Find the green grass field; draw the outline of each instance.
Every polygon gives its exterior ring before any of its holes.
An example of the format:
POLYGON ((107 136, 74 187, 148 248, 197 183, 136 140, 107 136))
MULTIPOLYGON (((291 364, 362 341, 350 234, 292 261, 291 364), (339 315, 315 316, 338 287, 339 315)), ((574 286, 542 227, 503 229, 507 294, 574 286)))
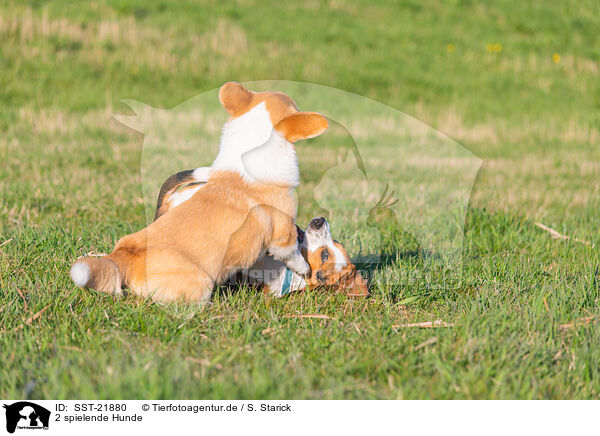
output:
MULTIPOLYGON (((258 1, 219 2, 111 0, 104 2, 9 0, 0 5, 0 246, 0 398, 120 398, 461 399, 597 398, 600 393, 600 236, 598 215, 600 196, 600 7, 594 0, 518 3, 502 0, 487 4, 467 0, 382 2, 308 1, 281 2, 268 8, 258 1), (250 288, 236 293, 221 288, 208 306, 154 304, 131 297, 117 298, 77 289, 67 274, 74 259, 88 252, 109 252, 120 237, 145 226, 148 200, 142 187, 143 136, 115 122, 113 113, 132 114, 119 100, 129 98, 167 109, 231 80, 247 81, 268 79, 299 81, 325 85, 369 97, 404 112, 454 139, 483 160, 465 215, 461 286, 448 286, 434 275, 392 283, 373 278, 371 299, 353 300, 316 290, 275 301, 250 288), (452 327, 414 328, 400 325, 441 319, 452 327), (543 223, 571 239, 557 239, 534 224, 543 223), (329 318, 297 318, 299 314, 324 314, 329 318)), ((422 270, 426 258, 405 255, 415 243, 396 229, 383 226, 383 244, 391 259, 378 272, 408 274, 422 270)), ((301 171, 309 184, 319 157, 301 157, 301 171)), ((320 211, 313 203, 297 216, 301 224, 320 211)), ((353 232, 339 227, 341 240, 351 242, 353 232)), ((204 164, 182 160, 180 170, 204 164)), ((325 140, 306 147, 328 147, 325 140)))

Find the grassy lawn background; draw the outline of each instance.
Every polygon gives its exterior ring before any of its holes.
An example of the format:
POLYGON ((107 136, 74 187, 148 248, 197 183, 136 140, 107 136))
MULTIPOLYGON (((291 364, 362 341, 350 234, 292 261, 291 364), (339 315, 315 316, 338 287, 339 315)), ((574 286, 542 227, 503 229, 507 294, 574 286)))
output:
MULTIPOLYGON (((6 1, 0 7, 0 285, 0 398, 597 398, 600 388, 600 326, 592 323, 565 330, 558 326, 583 317, 599 316, 598 209, 600 205, 600 7, 596 1, 554 1, 525 5, 503 0, 487 4, 469 1, 437 2, 285 2, 266 8, 258 2, 157 2, 117 0, 86 3, 65 1, 6 1), (112 113, 130 113, 118 100, 130 97, 166 109, 230 80, 246 81, 263 79, 297 80, 331 86, 375 99, 417 118, 454 139, 485 160, 473 190, 465 226, 464 279, 459 290, 436 287, 435 278, 396 285, 373 283, 373 298, 361 302, 316 292, 273 301, 252 290, 239 293, 218 292, 209 308, 180 305, 157 305, 131 298, 117 299, 77 289, 67 275, 72 260, 88 251, 109 252, 118 238, 145 225, 145 211, 139 172, 143 137, 112 120, 112 113), (393 328, 399 324, 437 319, 452 323, 455 327, 434 329, 393 328), (565 234, 591 243, 555 239, 534 225, 539 221, 565 234), (289 318, 296 313, 322 313, 331 320, 289 318)), ((424 259, 398 257, 390 271, 417 271, 424 259)), ((387 235, 391 249, 403 252, 405 242, 392 230, 387 235)))

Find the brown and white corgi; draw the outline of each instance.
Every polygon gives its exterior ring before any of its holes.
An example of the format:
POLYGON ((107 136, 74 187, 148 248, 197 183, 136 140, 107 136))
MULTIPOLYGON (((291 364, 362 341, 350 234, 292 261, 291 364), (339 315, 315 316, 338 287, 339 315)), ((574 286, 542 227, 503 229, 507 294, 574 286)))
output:
MULTIPOLYGON (((367 284, 350 259, 343 245, 333 239, 329 225, 325 218, 319 217, 311 220, 305 231, 297 227, 299 245, 302 255, 308 263, 311 271, 309 277, 302 276, 289 269, 284 263, 267 254, 259 259, 249 270, 242 271, 236 276, 235 280, 264 286, 265 292, 277 297, 283 296, 291 292, 325 286, 352 296, 368 296, 367 284)), ((206 185, 211 171, 211 167, 201 167, 196 169, 183 171, 171 176, 163 183, 158 197, 155 220, 185 202, 206 185)))
POLYGON ((124 237, 118 241, 113 252, 101 258, 87 257, 76 261, 71 269, 71 277, 78 286, 111 293, 120 293, 123 286, 127 286, 136 294, 162 301, 184 300, 197 301, 209 299, 214 285, 221 283, 237 270, 250 268, 267 252, 298 274, 307 274, 310 268, 299 250, 295 223, 296 205, 292 190, 299 182, 299 172, 294 143, 299 140, 318 136, 328 128, 327 119, 318 113, 299 111, 294 101, 287 95, 279 92, 251 92, 239 83, 228 82, 219 91, 219 100, 231 117, 224 127, 219 152, 211 168, 207 184, 186 201, 142 230, 124 237))

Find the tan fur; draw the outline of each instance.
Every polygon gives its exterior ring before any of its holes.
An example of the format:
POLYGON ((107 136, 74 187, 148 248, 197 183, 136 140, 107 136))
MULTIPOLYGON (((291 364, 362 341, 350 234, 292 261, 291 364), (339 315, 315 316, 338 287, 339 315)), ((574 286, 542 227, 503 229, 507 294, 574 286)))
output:
MULTIPOLYGON (((333 242, 343 255, 346 265, 340 272, 335 269, 335 264, 342 261, 333 257, 335 253, 330 253, 330 257, 327 262, 323 263, 321 259, 321 252, 328 247, 319 247, 321 248, 310 253, 306 248, 302 250, 302 255, 308 263, 311 269, 311 275, 307 280, 307 288, 315 288, 321 286, 326 286, 340 292, 344 292, 350 296, 368 296, 369 292, 367 283, 350 259, 345 248, 341 243, 335 241, 333 242), (324 283, 317 279, 317 273, 321 272, 321 277, 325 277, 324 283)), ((168 195, 158 199, 155 220, 159 217, 178 207, 168 201, 168 195)), ((184 186, 178 190, 192 189, 196 189, 199 182, 194 182, 188 186, 184 186)), ((265 294, 271 294, 272 290, 265 284, 264 289, 265 294)), ((302 229, 297 227, 297 233, 303 233, 302 229)), ((243 281, 241 275, 238 281, 243 281)), ((172 175, 168 180, 174 177, 172 175)))
POLYGON ((195 170, 185 170, 172 175, 162 184, 157 201, 157 206, 154 219, 156 219, 167 211, 165 205, 169 206, 169 199, 173 193, 185 184, 191 183, 195 181, 193 174, 195 170))
POLYGON ((157 204, 157 208, 154 219, 155 220, 169 211, 173 206, 172 197, 173 199, 174 194, 180 194, 186 191, 191 190, 196 190, 204 183, 198 182, 194 182, 190 183, 186 182, 181 182, 178 186, 171 190, 165 193, 163 197, 163 201, 157 204))
POLYGON ((234 118, 240 117, 252 109, 263 101, 270 116, 273 127, 283 119, 298 112, 298 108, 293 100, 284 93, 268 91, 264 92, 253 92, 247 89, 242 85, 236 82, 228 82, 222 86, 219 92, 219 97, 220 101, 229 114, 234 118))
POLYGON ((303 251, 303 255, 311 267, 311 275, 307 282, 308 289, 324 286, 334 288, 351 296, 365 296, 369 295, 368 287, 366 282, 351 261, 344 246, 334 240, 336 246, 345 257, 346 265, 343 269, 339 271, 335 268, 337 263, 341 263, 341 259, 336 259, 331 252, 326 262, 322 262, 321 258, 322 252, 328 248, 323 247, 312 252, 303 251), (317 272, 322 278, 323 282, 317 278, 317 272))
POLYGON ((122 281, 137 294, 163 301, 180 299, 189 300, 201 300, 209 298, 213 285, 225 279, 239 268, 250 268, 267 248, 274 245, 285 247, 295 243, 297 236, 293 218, 295 214, 295 203, 287 189, 263 185, 249 185, 238 175, 227 171, 213 174, 205 186, 190 199, 160 218, 144 229, 121 239, 113 252, 105 258, 118 265, 122 281))
POLYGON ((276 124, 275 129, 283 135, 288 141, 293 143, 301 139, 316 137, 326 130, 328 126, 327 120, 315 112, 299 112, 283 119, 276 124))
POLYGON ((91 278, 88 284, 89 287, 95 289, 108 293, 120 293, 122 285, 122 276, 117 265, 107 256, 102 258, 92 257, 88 257, 82 260, 89 268, 91 272, 91 278))
POLYGON ((165 214, 171 210, 176 207, 171 201, 169 201, 171 197, 175 191, 179 192, 184 191, 190 189, 197 189, 198 182, 193 183, 173 190, 164 195, 162 201, 157 202, 157 208, 155 214, 154 220, 158 219, 161 216, 165 214))
MULTIPOLYGON (((295 201, 288 186, 246 182, 238 173, 231 171, 213 171, 206 184, 188 200, 142 230, 122 238, 111 254, 101 259, 87 258, 79 261, 88 264, 92 276, 85 287, 115 293, 114 287, 127 286, 137 294, 162 301, 183 300, 195 301, 208 299, 214 285, 221 282, 238 269, 251 267, 266 250, 280 247, 285 250, 297 249, 297 235, 294 220, 296 213, 295 201)), ((295 103, 285 94, 274 92, 254 93, 235 83, 227 83, 220 89, 219 97, 226 110, 234 117, 242 115, 256 105, 264 101, 274 126, 285 118, 299 113, 295 103)), ((321 134, 326 119, 318 114, 307 114, 285 124, 285 135, 296 140, 321 134), (302 121, 311 124, 303 127, 302 121)), ((164 195, 172 193, 173 186, 164 195)), ((166 211, 158 210, 159 215, 166 211)))
MULTIPOLYGON (((334 258, 334 253, 330 253, 330 257, 327 262, 322 263, 321 256, 322 251, 328 247, 322 247, 316 251, 310 252, 306 249, 302 250, 302 255, 311 267, 311 275, 307 280, 307 287, 311 289, 321 286, 326 286, 339 292, 344 292, 350 296, 368 296, 369 292, 367 283, 350 259, 345 248, 341 243, 334 241, 334 243, 343 255, 346 266, 340 271, 335 270, 335 265, 343 260, 334 258), (320 273, 321 277, 325 277, 325 283, 317 279, 317 273, 320 273)), ((168 196, 164 196, 157 201, 157 213, 155 219, 175 208, 168 200, 168 196)), ((193 189, 197 188, 197 181, 189 186, 185 186, 179 189, 193 189)), ((266 294, 271 294, 272 290, 266 284, 263 289, 266 294)), ((303 233, 303 230, 297 227, 297 233, 303 233)), ((238 281, 243 281, 241 274, 238 281)), ((168 180, 174 177, 172 175, 168 180)))

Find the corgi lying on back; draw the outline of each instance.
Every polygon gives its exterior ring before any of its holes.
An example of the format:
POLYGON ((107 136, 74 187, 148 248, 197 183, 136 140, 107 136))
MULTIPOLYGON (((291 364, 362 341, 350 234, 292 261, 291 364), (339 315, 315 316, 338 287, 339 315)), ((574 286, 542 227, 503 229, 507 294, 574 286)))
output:
MULTIPOLYGON (((368 296, 368 288, 366 282, 351 261, 343 245, 333 239, 328 222, 322 217, 311 220, 304 232, 297 227, 299 247, 311 270, 310 276, 306 278, 292 271, 282 262, 269 255, 262 256, 248 271, 242 271, 236 280, 264 286, 265 292, 278 297, 284 296, 290 292, 324 286, 330 287, 353 296, 368 296)), ((162 185, 157 202, 155 220, 174 209, 192 197, 196 192, 204 187, 210 176, 211 167, 203 167, 193 170, 186 170, 170 176, 162 185)))
POLYGON ((322 115, 312 112, 300 112, 292 98, 280 92, 253 92, 233 81, 221 86, 219 100, 231 117, 224 127, 219 152, 213 164, 206 184, 188 200, 144 229, 120 239, 111 254, 100 258, 88 257, 76 261, 71 269, 71 277, 78 286, 118 294, 125 285, 138 295, 164 301, 182 300, 195 301, 208 300, 215 285, 221 283, 238 270, 250 268, 267 252, 301 276, 311 270, 298 248, 295 222, 296 206, 291 190, 299 184, 299 173, 294 143, 299 140, 318 136, 326 130, 328 122, 322 115))

